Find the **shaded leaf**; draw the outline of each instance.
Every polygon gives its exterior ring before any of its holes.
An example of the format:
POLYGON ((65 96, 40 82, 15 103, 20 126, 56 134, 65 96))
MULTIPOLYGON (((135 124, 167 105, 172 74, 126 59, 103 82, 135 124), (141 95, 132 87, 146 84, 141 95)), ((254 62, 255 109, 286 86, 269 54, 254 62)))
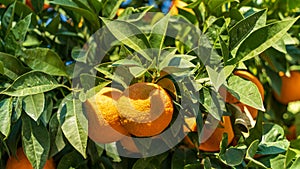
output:
POLYGON ((8 77, 13 80, 17 79, 20 75, 24 74, 28 69, 24 67, 24 66, 21 61, 14 56, 9 54, 0 52, 0 61, 2 62, 3 66, 3 74, 7 76, 8 77), (4 63, 6 64, 3 64, 4 63))
POLYGON ((28 117, 29 116, 23 116, 22 119, 22 140, 24 152, 28 158, 33 167, 39 169, 43 169, 47 159, 48 159, 48 155, 50 148, 50 139, 49 134, 47 130, 43 125, 39 125, 28 117))

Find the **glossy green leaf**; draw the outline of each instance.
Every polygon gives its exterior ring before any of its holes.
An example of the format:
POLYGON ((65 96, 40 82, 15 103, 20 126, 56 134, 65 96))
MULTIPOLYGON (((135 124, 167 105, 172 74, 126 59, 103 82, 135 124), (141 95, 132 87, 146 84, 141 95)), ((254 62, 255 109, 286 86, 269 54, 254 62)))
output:
POLYGON ((38 94, 26 96, 23 100, 23 108, 24 110, 27 114, 29 116, 35 121, 40 117, 44 109, 45 105, 45 100, 44 93, 40 93, 38 94))
POLYGON ((24 62, 26 64, 31 68, 34 70, 39 71, 46 73, 50 75, 57 76, 67 76, 65 66, 60 57, 58 54, 51 50, 46 48, 37 48, 33 49, 29 49, 24 51, 24 56, 23 54, 22 59, 24 62))
POLYGON ((254 128, 250 129, 250 133, 249 137, 246 138, 245 143, 247 146, 251 146, 249 145, 252 144, 253 141, 257 140, 261 141, 263 132, 262 121, 263 121, 263 116, 262 112, 259 112, 256 120, 256 124, 255 124, 254 128))
POLYGON ((229 31, 229 35, 230 39, 229 46, 230 50, 234 49, 236 47, 253 31, 258 28, 266 25, 267 16, 267 12, 265 8, 264 10, 259 11, 244 19, 240 21, 232 27, 229 31))
POLYGON ((51 145, 50 150, 50 157, 54 156, 55 155, 62 150, 66 145, 61 127, 59 123, 59 121, 56 115, 57 114, 53 115, 51 119, 50 120, 49 124, 50 140, 51 145))
POLYGON ((158 57, 160 56, 160 52, 163 47, 164 42, 166 35, 168 27, 168 24, 170 19, 170 15, 168 14, 162 18, 157 22, 153 25, 151 32, 151 34, 149 40, 150 43, 152 48, 157 49, 158 49, 158 57))
POLYGON ((245 104, 255 108, 262 111, 265 111, 262 99, 258 89, 256 85, 250 81, 244 80, 244 79, 237 76, 231 76, 228 80, 228 88, 230 89, 229 92, 232 91, 234 91, 237 95, 238 93, 238 97, 235 97, 241 102, 245 104))
POLYGON ((226 164, 230 166, 236 166, 242 163, 244 158, 245 152, 243 149, 235 148, 231 147, 225 150, 224 154, 220 154, 220 159, 226 164))
POLYGON ((10 131, 11 124, 12 108, 12 98, 7 98, 0 101, 0 119, 1 123, 0 127, 0 131, 6 138, 9 135, 10 131))
POLYGON ((252 32, 241 44, 238 49, 235 57, 228 61, 228 64, 235 64, 239 62, 248 60, 258 55, 262 52, 270 47, 276 42, 281 39, 292 26, 298 19, 299 18, 293 18, 295 19, 290 19, 273 23, 266 26, 260 28, 252 32))
POLYGON ((11 53, 14 54, 19 54, 19 53, 21 50, 22 46, 22 42, 24 42, 29 26, 31 22, 31 18, 32 14, 30 14, 25 17, 25 18, 18 22, 16 24, 10 31, 7 35, 4 40, 6 44, 5 45, 5 49, 11 53))
POLYGON ((60 106, 58 112, 58 116, 61 127, 63 133, 67 139, 76 150, 81 153, 83 157, 86 157, 86 151, 88 135, 88 123, 87 119, 84 114, 82 104, 78 99, 73 98, 72 94, 71 94, 66 97, 65 97, 60 106))
POLYGON ((117 20, 111 21, 107 19, 103 18, 101 18, 110 32, 121 42, 123 43, 130 48, 132 48, 135 52, 140 53, 143 57, 149 61, 151 61, 151 56, 145 51, 150 49, 151 47, 149 42, 146 36, 139 28, 132 24, 124 21, 117 20))
POLYGON ((17 97, 14 104, 14 111, 12 115, 12 122, 16 122, 21 116, 23 111, 23 98, 25 97, 17 97))
POLYGON ((39 125, 27 116, 23 116, 22 119, 22 140, 24 152, 28 158, 33 167, 34 168, 39 169, 43 169, 47 159, 48 159, 48 155, 50 148, 50 139, 49 134, 46 127, 45 127, 41 124, 39 125))
POLYGON ((54 35, 59 31, 60 19, 59 15, 55 15, 57 16, 53 17, 52 21, 47 25, 46 30, 52 34, 54 34, 54 35))
POLYGON ((46 127, 47 126, 53 113, 54 106, 53 105, 53 101, 52 97, 54 97, 50 94, 45 94, 45 104, 44 109, 40 117, 40 119, 43 123, 46 127))
POLYGON ((280 126, 276 124, 267 123, 263 125, 263 133, 262 140, 259 145, 257 153, 258 154, 266 155, 271 154, 277 154, 281 153, 286 152, 288 148, 290 143, 289 142, 285 137, 283 128, 280 126))
POLYGON ((37 94, 45 92, 61 87, 65 87, 64 85, 60 84, 52 77, 44 73, 40 72, 33 71, 25 74, 19 77, 15 80, 11 86, 10 86, 5 90, 0 93, 1 94, 3 94, 11 96, 24 96, 37 94))
POLYGON ((27 71, 28 71, 28 69, 24 67, 24 66, 21 61, 14 56, 9 54, 3 53, 0 52, 0 61, 6 64, 3 64, 3 74, 12 79, 13 80, 14 80, 27 71))
POLYGON ((4 74, 4 66, 2 61, 0 61, 0 74, 4 74))
POLYGON ((167 158, 168 153, 164 153, 159 155, 146 158, 142 158, 137 160, 133 166, 132 169, 147 169, 160 168, 161 163, 167 158))
POLYGON ((79 7, 75 2, 67 0, 54 0, 49 3, 62 6, 67 9, 72 10, 72 11, 77 13, 81 15, 92 25, 93 29, 94 30, 98 30, 100 27, 99 19, 98 19, 97 15, 91 12, 90 11, 79 7))
POLYGON ((6 30, 5 34, 6 36, 9 32, 12 26, 12 23, 14 19, 15 9, 16 3, 14 3, 10 5, 9 6, 6 10, 2 17, 1 18, 1 26, 3 26, 3 30, 4 29, 6 30))
POLYGON ((258 161, 253 158, 256 153, 257 149, 258 149, 259 141, 260 140, 254 140, 249 146, 246 152, 246 156, 245 158, 250 161, 249 162, 247 165, 249 167, 267 168, 264 164, 259 161, 258 161))

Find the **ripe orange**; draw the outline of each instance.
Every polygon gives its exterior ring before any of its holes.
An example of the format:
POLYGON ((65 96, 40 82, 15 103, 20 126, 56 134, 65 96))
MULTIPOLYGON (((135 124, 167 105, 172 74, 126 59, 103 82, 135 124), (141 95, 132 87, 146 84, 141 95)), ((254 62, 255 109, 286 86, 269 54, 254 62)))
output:
MULTIPOLYGON (((223 122, 220 122, 218 127, 214 129, 215 128, 210 129, 209 127, 204 127, 204 129, 202 129, 203 135, 204 137, 211 133, 212 132, 211 136, 204 142, 200 144, 199 149, 203 151, 212 152, 216 152, 220 150, 220 144, 222 140, 223 134, 224 133, 226 132, 228 135, 228 145, 232 142, 234 138, 234 134, 230 118, 229 116, 223 116, 223 122), (210 130, 214 130, 213 132, 210 130)), ((194 119, 191 120, 189 119, 185 121, 192 130, 192 132, 196 132, 197 130, 197 126, 194 119), (191 127, 190 123, 192 121, 194 121, 193 125, 191 127)), ((187 135, 183 140, 183 143, 189 148, 194 148, 195 146, 189 138, 187 135)))
MULTIPOLYGON (((32 5, 31 0, 26 0, 26 4, 29 8, 30 7, 33 11, 34 9, 32 5)), ((43 7, 43 9, 46 9, 50 7, 50 5, 48 4, 44 4, 43 7)))
POLYGON ((125 137, 121 139, 120 142, 124 149, 125 149, 133 153, 139 153, 139 150, 136 145, 133 139, 131 138, 133 137, 125 137))
POLYGON ((119 16, 126 10, 123 8, 119 8, 117 11, 116 15, 119 16))
POLYGON ((187 4, 188 5, 187 3, 180 0, 173 0, 172 3, 170 10, 171 15, 178 15, 179 11, 178 12, 178 8, 182 9, 190 13, 194 14, 194 11, 190 8, 186 8, 187 4))
MULTIPOLYGON (((225 102, 233 104, 235 104, 241 108, 241 110, 244 110, 246 107, 254 119, 257 117, 258 111, 258 110, 250 106, 244 104, 240 104, 240 101, 228 92, 227 91, 225 87, 220 87, 219 92, 222 97, 225 98, 225 102)), ((257 87, 259 91, 263 101, 264 99, 264 90, 263 86, 258 79, 258 78, 253 75, 249 72, 244 70, 237 70, 232 73, 235 75, 244 78, 244 79, 249 80, 254 83, 257 87)))
MULTIPOLYGON (((16 158, 11 156, 8 160, 6 165, 6 169, 33 169, 33 168, 31 164, 28 159, 24 153, 22 148, 19 148, 17 151, 17 156, 16 158)), ((54 161, 51 157, 51 159, 47 160, 45 165, 44 168, 45 169, 55 169, 55 166, 54 161)))
MULTIPOLYGON (((203 151, 213 152, 221 150, 220 149, 220 144, 222 140, 223 134, 224 133, 226 132, 228 135, 228 145, 231 143, 234 138, 234 134, 230 118, 229 116, 223 116, 223 122, 220 122, 219 125, 221 127, 217 127, 209 138, 204 142, 200 144, 199 149, 203 151)), ((209 128, 204 126, 203 130, 202 128, 203 134, 204 136, 208 135, 205 133, 209 133, 212 131, 209 128)), ((197 131, 197 128, 195 123, 194 127, 194 131, 197 131)))
POLYGON ((286 136, 286 137, 289 141, 294 140, 297 138, 296 129, 296 125, 293 125, 289 127, 288 130, 289 132, 286 136))
POLYGON ((283 104, 287 104, 290 102, 300 100, 300 91, 298 87, 300 86, 300 72, 298 71, 291 71, 290 73, 290 77, 287 76, 282 72, 279 73, 280 76, 282 81, 281 91, 280 96, 278 93, 274 92, 274 95, 277 100, 281 103, 283 104))
POLYGON ((171 121, 173 113, 173 106, 171 97, 168 94, 161 86, 152 83, 140 82, 141 83, 136 83, 128 87, 123 93, 118 100, 118 107, 121 123, 127 130, 131 134, 140 137, 154 136, 160 133, 168 126, 171 121))
POLYGON ((122 94, 120 90, 108 87, 105 87, 95 95, 87 100, 85 104, 85 108, 87 115, 89 124, 88 125, 88 133, 90 138, 96 142, 101 143, 107 143, 117 141, 119 140, 127 134, 127 131, 123 127, 120 122, 119 114, 117 108, 117 101, 122 94))

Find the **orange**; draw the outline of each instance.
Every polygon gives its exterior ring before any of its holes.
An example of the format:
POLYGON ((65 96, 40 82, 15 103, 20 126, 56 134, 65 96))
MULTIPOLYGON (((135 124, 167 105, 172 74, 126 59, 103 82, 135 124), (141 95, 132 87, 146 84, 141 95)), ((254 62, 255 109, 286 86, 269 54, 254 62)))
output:
POLYGON ((131 134, 140 137, 144 137, 153 136, 161 133, 168 126, 171 121, 173 113, 173 106, 171 97, 168 94, 161 86, 152 83, 140 82, 141 83, 136 83, 128 87, 123 93, 118 100, 118 108, 121 122, 124 127, 131 134))
MULTIPOLYGON (((223 116, 223 122, 219 122, 219 126, 218 127, 214 129, 215 128, 210 129, 208 126, 204 126, 203 130, 202 128, 203 136, 206 136, 212 132, 212 133, 208 139, 204 142, 200 144, 199 149, 203 151, 212 152, 216 152, 220 150, 220 144, 222 140, 223 134, 224 133, 226 132, 228 135, 228 145, 233 141, 234 137, 234 132, 232 126, 231 121, 229 116, 223 116), (214 130, 213 132, 210 130, 214 130)), ((189 138, 187 135, 183 140, 183 143, 189 148, 194 148, 195 146, 189 138)), ((192 131, 192 132, 196 132, 197 130, 197 124, 194 122, 192 126, 192 128, 190 124, 191 121, 195 121, 195 119, 191 120, 190 119, 186 119, 186 122, 188 126, 191 127, 192 131)))
POLYGON ((176 88, 172 80, 168 78, 163 78, 159 80, 156 84, 157 84, 169 92, 172 96, 173 97, 175 98, 176 96, 176 88))
POLYGON ((127 131, 121 126, 119 114, 117 108, 117 101, 122 94, 120 90, 108 87, 104 87, 106 88, 101 89, 97 94, 87 100, 85 104, 85 110, 87 114, 88 120, 88 133, 90 138, 96 142, 101 143, 107 143, 114 142, 119 140, 127 134, 127 131))
POLYGON ((182 9, 190 13, 194 14, 193 10, 190 8, 186 8, 187 4, 188 5, 187 3, 180 0, 173 0, 172 3, 170 10, 171 15, 178 15, 179 11, 178 12, 178 8, 182 9))
MULTIPOLYGON (((8 160, 6 165, 6 169, 33 169, 32 165, 31 164, 28 159, 24 153, 22 148, 19 148, 17 151, 16 158, 11 156, 8 160)), ((44 168, 45 169, 55 169, 55 166, 54 161, 51 157, 51 159, 47 160, 45 165, 44 168)))
POLYGON ((279 73, 282 83, 280 96, 278 93, 274 92, 274 95, 277 100, 281 103, 283 104, 287 104, 294 101, 300 100, 300 92, 299 88, 300 84, 300 72, 298 71, 291 71, 290 73, 290 77, 286 76, 283 72, 279 72, 279 73))
MULTIPOLYGON (((219 92, 222 97, 225 98, 225 102, 233 104, 235 104, 241 108, 241 110, 244 110, 246 107, 254 119, 257 117, 258 111, 258 110, 250 106, 244 104, 240 104, 239 105, 240 101, 228 92, 227 92, 226 88, 222 86, 221 88, 220 86, 219 92)), ((257 87, 259 91, 263 101, 264 99, 264 90, 263 86, 258 79, 258 78, 253 75, 249 72, 245 70, 237 70, 232 73, 235 75, 241 77, 247 80, 249 80, 254 83, 257 87)))
POLYGON ((120 142, 124 149, 125 149, 133 153, 139 153, 139 150, 136 145, 133 139, 131 138, 133 137, 125 137, 121 139, 120 142))
MULTIPOLYGON (((29 8, 30 7, 33 11, 34 9, 32 5, 31 0, 26 0, 26 4, 29 8)), ((50 5, 48 4, 44 4, 43 7, 43 9, 46 9, 50 7, 50 5)))
POLYGON ((116 15, 119 16, 126 10, 123 8, 119 8, 117 11, 116 15))
MULTIPOLYGON (((217 129, 212 129, 214 130, 210 137, 204 142, 200 144, 199 149, 203 151, 213 152, 221 150, 220 149, 220 144, 222 140, 223 134, 224 133, 226 132, 228 135, 228 145, 231 143, 234 138, 234 134, 230 118, 229 116, 223 116, 223 122, 220 122, 219 125, 220 127, 215 128, 217 129)), ((211 129, 208 127, 204 126, 203 130, 202 128, 203 136, 205 136, 211 132, 211 129)), ((194 127, 194 131, 197 131, 197 127, 195 123, 194 127)))
POLYGON ((293 125, 289 127, 288 130, 288 135, 287 133, 286 137, 289 141, 294 140, 297 138, 296 129, 296 125, 293 125))

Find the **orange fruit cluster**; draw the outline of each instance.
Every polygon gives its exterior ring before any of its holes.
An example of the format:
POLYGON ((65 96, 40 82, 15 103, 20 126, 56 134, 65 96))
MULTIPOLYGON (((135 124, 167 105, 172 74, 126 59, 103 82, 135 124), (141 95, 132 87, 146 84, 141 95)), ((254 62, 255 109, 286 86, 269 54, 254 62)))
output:
POLYGON ((99 143, 107 143, 121 140, 124 136, 133 135, 139 137, 147 137, 160 134, 168 126, 171 121, 173 113, 173 105, 172 100, 168 93, 159 85, 153 83, 139 82, 141 83, 136 83, 130 86, 122 92, 120 90, 107 87, 104 88, 94 96, 86 101, 85 108, 89 122, 89 126, 88 130, 90 138, 99 143))
POLYGON ((282 83, 281 90, 280 94, 279 94, 275 92, 274 93, 275 98, 281 103, 283 104, 287 104, 294 101, 300 100, 300 91, 298 87, 300 86, 300 72, 298 71, 291 71, 289 77, 284 74, 283 72, 279 72, 279 75, 281 79, 282 83))
MULTIPOLYGON (((33 169, 32 165, 31 164, 28 159, 24 153, 22 148, 19 148, 17 151, 17 155, 16 153, 17 158, 11 156, 7 161, 6 168, 7 169, 33 169)), ((45 169, 55 169, 55 164, 53 159, 52 158, 48 160, 47 160, 45 165, 44 168, 45 169)))

